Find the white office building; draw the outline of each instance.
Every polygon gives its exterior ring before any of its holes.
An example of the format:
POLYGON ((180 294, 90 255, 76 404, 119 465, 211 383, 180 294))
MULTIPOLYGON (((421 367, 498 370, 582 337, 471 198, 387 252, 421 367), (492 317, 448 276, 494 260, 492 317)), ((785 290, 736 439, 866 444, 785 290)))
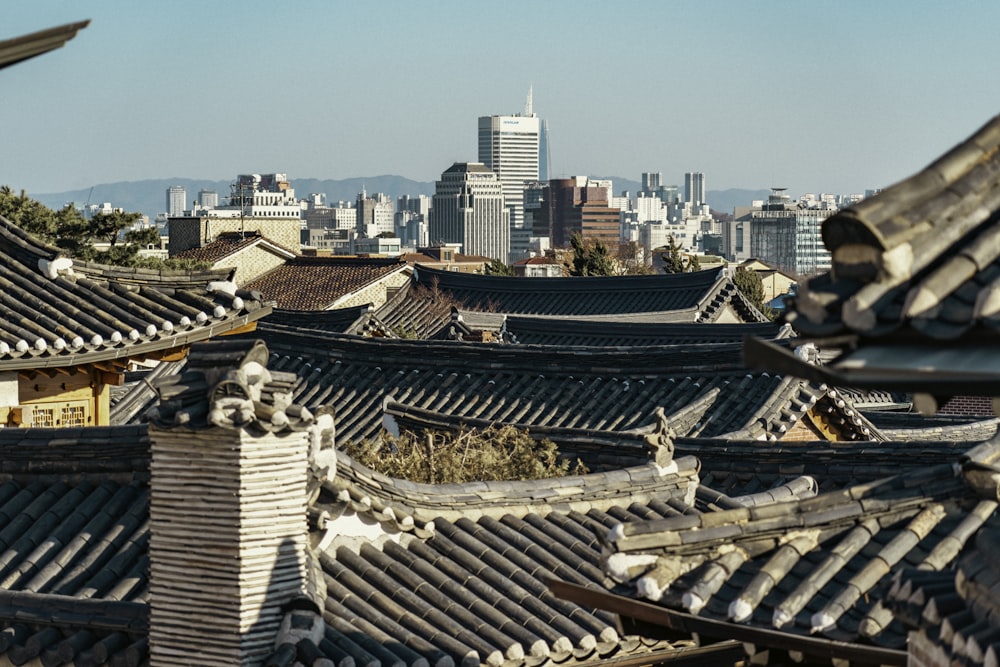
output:
POLYGON ((514 228, 520 229, 524 227, 524 183, 539 181, 541 121, 532 110, 532 94, 529 90, 524 112, 518 115, 497 115, 480 117, 478 123, 478 160, 497 175, 502 185, 505 199, 510 212, 511 223, 514 228))
POLYGON ((511 233, 509 212, 506 206, 501 182, 495 173, 481 163, 456 163, 442 174, 441 180, 437 181, 430 214, 429 235, 432 242, 461 243, 464 253, 507 261, 510 250, 511 233))
POLYGON ((186 191, 183 186, 175 185, 168 188, 166 192, 166 211, 169 216, 182 216, 186 208, 186 191))

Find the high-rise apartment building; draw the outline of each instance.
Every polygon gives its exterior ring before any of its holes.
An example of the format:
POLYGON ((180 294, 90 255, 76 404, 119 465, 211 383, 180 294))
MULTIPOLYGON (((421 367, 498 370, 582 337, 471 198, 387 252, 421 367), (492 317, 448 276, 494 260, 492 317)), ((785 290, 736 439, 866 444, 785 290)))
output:
POLYGON ((218 192, 215 190, 201 189, 198 194, 198 200, 200 208, 211 209, 216 208, 219 204, 219 199, 218 192))
POLYGON ((510 250, 510 238, 511 232, 509 212, 505 204, 502 184, 496 174, 481 163, 456 163, 442 174, 441 180, 437 181, 430 212, 429 236, 432 243, 461 243, 464 253, 506 261, 510 250))
POLYGON ((478 123, 478 160, 496 174, 500 180, 513 227, 519 229, 524 226, 524 183, 540 180, 540 152, 541 120, 532 111, 532 94, 530 89, 523 114, 509 116, 497 115, 480 117, 478 123))
POLYGON ((706 203, 705 176, 703 172, 687 172, 685 175, 685 203, 692 204, 695 208, 706 203))
POLYGON ((186 208, 186 192, 184 186, 175 185, 169 187, 166 192, 166 211, 169 217, 182 216, 186 208))
POLYGON ((648 196, 651 196, 659 190, 662 185, 662 173, 658 172, 643 172, 641 175, 642 190, 640 191, 648 196))

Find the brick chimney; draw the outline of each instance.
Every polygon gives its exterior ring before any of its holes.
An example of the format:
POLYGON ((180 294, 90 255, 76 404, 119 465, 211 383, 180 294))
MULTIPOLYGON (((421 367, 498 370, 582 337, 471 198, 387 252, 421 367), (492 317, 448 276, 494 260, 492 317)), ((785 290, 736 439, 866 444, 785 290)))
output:
POLYGON ((182 665, 260 665, 272 651, 286 605, 295 600, 322 604, 309 559, 307 515, 311 465, 316 468, 323 431, 332 431, 332 417, 318 418, 290 402, 294 374, 271 372, 265 367, 269 353, 263 342, 238 340, 193 345, 184 372, 156 383, 161 403, 150 411, 151 470, 150 613, 150 666, 159 667, 182 665))

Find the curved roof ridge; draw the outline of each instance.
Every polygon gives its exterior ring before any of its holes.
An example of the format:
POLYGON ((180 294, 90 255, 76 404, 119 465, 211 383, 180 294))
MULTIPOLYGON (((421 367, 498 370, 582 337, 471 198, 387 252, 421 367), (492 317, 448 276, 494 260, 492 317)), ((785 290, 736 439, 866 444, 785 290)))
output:
POLYGON ((333 480, 326 480, 323 486, 342 502, 350 501, 356 511, 383 513, 403 523, 408 516, 413 523, 426 525, 438 517, 453 520, 462 517, 494 516, 498 518, 510 513, 535 513, 543 515, 557 509, 605 509, 622 503, 623 499, 633 502, 641 499, 679 497, 693 504, 699 466, 698 459, 688 456, 675 459, 674 466, 662 468, 649 464, 607 472, 532 480, 488 481, 448 484, 431 484, 408 481, 378 473, 338 449, 337 474, 333 480))
POLYGON ((267 342, 272 353, 293 348, 299 353, 311 343, 324 356, 344 354, 369 355, 380 358, 393 357, 412 358, 417 353, 422 363, 434 364, 437 359, 444 365, 454 366, 457 361, 474 364, 480 361, 491 368, 514 367, 525 364, 545 372, 564 375, 589 374, 591 368, 602 373, 616 372, 633 376, 643 375, 643 369, 635 367, 635 351, 641 347, 646 367, 667 368, 674 374, 710 366, 714 372, 728 368, 743 369, 741 342, 677 345, 654 345, 624 348, 580 347, 554 348, 542 345, 494 346, 470 345, 459 341, 370 338, 347 334, 283 330, 279 332, 257 331, 267 342))

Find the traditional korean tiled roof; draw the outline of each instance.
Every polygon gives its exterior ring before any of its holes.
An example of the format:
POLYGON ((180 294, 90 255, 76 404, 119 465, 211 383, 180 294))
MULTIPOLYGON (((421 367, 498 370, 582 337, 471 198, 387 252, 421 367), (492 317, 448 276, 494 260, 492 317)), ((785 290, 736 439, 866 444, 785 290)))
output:
POLYGON ((904 569, 896 573, 885 604, 911 632, 909 639, 910 665, 918 661, 924 664, 996 665, 1000 659, 1000 627, 997 598, 1000 574, 995 555, 1000 544, 1000 521, 996 515, 997 503, 996 484, 1000 451, 995 443, 986 443, 968 452, 963 461, 968 477, 976 479, 973 483, 982 493, 983 499, 968 516, 962 538, 969 543, 953 567, 904 569))
POLYGON ((318 311, 310 311, 275 309, 269 317, 260 322, 260 326, 266 328, 272 323, 286 327, 360 335, 382 335, 382 325, 373 316, 374 309, 372 303, 358 306, 318 311))
POLYGON ((0 284, 3 288, 0 300, 0 370, 16 370, 79 364, 150 355, 225 333, 254 321, 270 312, 252 293, 239 291, 218 272, 157 271, 76 263, 17 228, 4 218, 0 218, 0 284))
MULTIPOLYGON (((390 532, 411 532, 425 538, 434 534, 434 522, 442 520, 454 521, 464 517, 475 519, 486 516, 498 519, 510 513, 521 515, 573 510, 585 513, 592 509, 604 511, 622 503, 646 502, 656 498, 666 501, 672 499, 685 506, 695 506, 700 463, 692 456, 678 457, 667 470, 651 463, 648 451, 644 462, 610 471, 537 480, 489 481, 461 484, 424 484, 390 477, 367 468, 342 452, 338 452, 337 477, 323 483, 324 492, 313 506, 332 518, 351 511, 379 522, 390 532)), ((336 530, 329 535, 336 542, 336 530)))
MULTIPOLYGON (((742 341, 744 336, 755 336, 773 340, 786 338, 794 335, 790 326, 771 322, 736 324, 642 322, 634 321, 624 322, 617 318, 596 318, 552 316, 525 316, 454 309, 450 324, 441 330, 447 332, 448 338, 468 340, 471 335, 481 337, 481 331, 489 331, 497 340, 517 344, 561 346, 593 346, 616 347, 735 342, 742 341)), ((440 333, 433 338, 442 337, 440 333)))
POLYGON ((139 422, 157 398, 154 385, 159 379, 167 376, 179 374, 184 368, 184 361, 160 362, 151 370, 130 372, 125 374, 125 384, 115 388, 120 390, 111 394, 110 421, 111 425, 121 425, 139 422))
POLYGON ((845 643, 902 650, 906 645, 906 633, 883 603, 894 573, 912 566, 935 571, 951 567, 964 546, 996 508, 996 478, 980 474, 980 461, 996 459, 996 443, 988 443, 966 458, 961 470, 953 463, 908 470, 896 476, 807 499, 732 510, 701 516, 621 523, 605 535, 608 554, 604 569, 619 583, 621 593, 732 626, 732 637, 748 636, 741 628, 761 629, 756 649, 806 650, 794 637, 818 636, 845 643))
POLYGON ((318 547, 327 587, 324 642, 304 653, 301 644, 285 652, 311 665, 316 658, 368 660, 371 653, 381 664, 544 665, 604 664, 606 660, 675 656, 692 647, 689 637, 670 641, 617 631, 613 616, 559 600, 547 591, 547 580, 564 577, 582 585, 602 588, 606 581, 599 567, 599 534, 624 517, 661 517, 699 514, 693 505, 698 463, 683 456, 670 471, 648 464, 611 473, 532 481, 431 485, 412 483, 378 474, 340 455, 337 478, 326 484, 315 507, 326 532, 318 547), (380 523, 389 534, 401 535, 406 539, 359 540, 341 536, 342 517, 355 514, 380 523))
POLYGON ((148 485, 149 445, 144 426, 67 429, 0 429, 0 629, 0 659, 19 665, 37 658, 44 664, 102 665, 132 658, 138 665, 147 653, 148 598, 148 485))
POLYGON ((410 337, 418 339, 430 339, 446 329, 450 321, 452 309, 457 303, 441 292, 415 284, 411 281, 395 294, 390 296, 383 305, 374 312, 374 318, 390 331, 396 332, 397 337, 410 337))
POLYGON ((866 411, 865 416, 891 441, 905 442, 916 440, 937 440, 961 443, 971 443, 989 440, 997 434, 1000 418, 994 417, 990 418, 946 415, 923 416, 918 413, 910 413, 866 411))
POLYGON ((995 553, 1000 545, 1000 522, 996 513, 998 505, 995 489, 1000 451, 993 441, 972 449, 962 458, 969 476, 977 478, 976 485, 981 489, 984 498, 966 520, 967 546, 953 567, 936 569, 921 567, 897 571, 885 604, 911 633, 909 639, 909 653, 913 660, 928 664, 994 665, 1000 661, 1000 624, 997 620, 997 592, 1000 575, 995 553), (968 539, 974 531, 975 539, 968 539))
MULTIPOLYGON (((974 394, 996 395, 999 361, 993 351, 1000 326, 1000 245, 995 239, 1000 231, 1000 119, 999 115, 924 170, 832 216, 823 223, 823 240, 832 254, 832 270, 803 282, 785 317, 804 337, 830 340, 846 352, 826 368, 828 380, 855 386, 880 386, 885 389, 922 390, 939 397, 974 394), (952 341, 961 341, 962 351, 947 348, 952 341)), ((774 367, 791 367, 777 354, 774 359, 762 362, 774 367)), ((766 347, 754 341, 753 356, 765 359, 766 347)))
MULTIPOLYGON (((528 424, 513 424, 536 440, 548 440, 556 444, 562 457, 572 462, 579 461, 592 471, 614 470, 640 464, 649 458, 646 437, 659 432, 669 432, 681 450, 697 455, 710 464, 704 473, 710 476, 719 471, 714 466, 718 459, 710 454, 720 448, 719 462, 727 460, 728 443, 746 441, 757 444, 743 452, 744 460, 725 470, 729 480, 726 492, 740 495, 786 483, 795 467, 786 465, 796 450, 775 444, 776 435, 796 422, 802 409, 815 404, 818 410, 842 422, 840 434, 845 442, 872 441, 872 453, 879 452, 878 443, 885 440, 884 434, 847 406, 838 406, 832 396, 824 395, 815 402, 808 400, 801 404, 789 399, 786 409, 776 409, 768 416, 751 420, 745 429, 727 434, 723 437, 691 437, 687 435, 700 425, 716 397, 713 392, 703 399, 694 401, 669 414, 656 408, 651 416, 652 422, 636 428, 621 431, 528 424), (773 457, 776 464, 769 469, 747 468, 746 459, 766 465, 773 457), (735 480, 741 480, 746 488, 734 488, 735 480), (757 486, 748 492, 749 485, 757 486)), ((459 432, 473 428, 483 430, 495 424, 490 420, 446 413, 389 401, 383 404, 383 425, 394 431, 459 432)), ((820 474, 824 465, 839 460, 849 449, 834 449, 812 442, 819 465, 802 474, 820 474)), ((858 473, 864 480, 892 473, 880 459, 878 473, 859 473, 865 467, 859 463, 858 473)), ((829 482, 843 487, 848 482, 842 476, 829 482)), ((895 448, 887 447, 887 455, 895 453, 895 448)), ((802 447, 791 441, 787 447, 802 447)))
POLYGON ((766 442, 751 440, 729 440, 678 438, 676 444, 678 454, 696 456, 701 463, 701 484, 734 498, 768 491, 808 477, 818 492, 830 492, 892 476, 904 471, 956 461, 970 446, 970 442, 919 440, 871 442, 794 441, 766 442))
POLYGON ((90 21, 86 20, 67 24, 0 41, 0 69, 10 66, 61 47, 68 41, 75 37, 78 32, 89 25, 90 21))
POLYGON ((766 318, 745 299, 731 280, 717 269, 691 273, 610 277, 564 278, 517 278, 457 273, 419 267, 414 272, 415 281, 431 290, 444 292, 466 309, 492 311, 513 314, 566 316, 661 313, 664 321, 713 322, 726 306, 731 306, 745 322, 766 322, 766 318))
POLYGON ((1000 245, 991 241, 997 230, 996 217, 1000 204, 1000 116, 995 117, 969 138, 919 173, 828 218, 823 225, 824 242, 833 255, 833 271, 804 282, 794 305, 794 326, 804 333, 825 335, 848 332, 871 338, 901 332, 937 340, 952 340, 977 328, 995 332, 1000 322, 994 318, 1000 292, 993 284, 997 270, 1000 245))
POLYGON ((273 251, 290 259, 296 256, 295 252, 265 238, 260 233, 256 232, 223 232, 212 242, 206 245, 187 249, 176 254, 174 258, 213 263, 256 245, 264 245, 273 251))
MULTIPOLYGON (((337 406, 337 442, 342 443, 374 438, 382 429, 385 402, 389 401, 448 414, 457 419, 476 419, 506 424, 613 431, 624 431, 650 425, 657 407, 676 417, 675 428, 679 436, 778 438, 829 391, 796 378, 746 372, 738 344, 670 346, 625 349, 581 348, 554 349, 540 346, 476 346, 454 342, 372 339, 271 328, 255 333, 266 340, 272 352, 270 368, 298 374, 294 401, 308 407, 331 403, 337 406)), ((864 419, 855 414, 837 417, 858 438, 878 437, 876 432, 862 433, 864 419)))
POLYGON ((339 298, 372 284, 392 274, 409 269, 407 265, 395 259, 316 257, 299 256, 246 284, 246 288, 258 291, 274 302, 279 309, 309 311, 324 310, 333 305, 339 298))

